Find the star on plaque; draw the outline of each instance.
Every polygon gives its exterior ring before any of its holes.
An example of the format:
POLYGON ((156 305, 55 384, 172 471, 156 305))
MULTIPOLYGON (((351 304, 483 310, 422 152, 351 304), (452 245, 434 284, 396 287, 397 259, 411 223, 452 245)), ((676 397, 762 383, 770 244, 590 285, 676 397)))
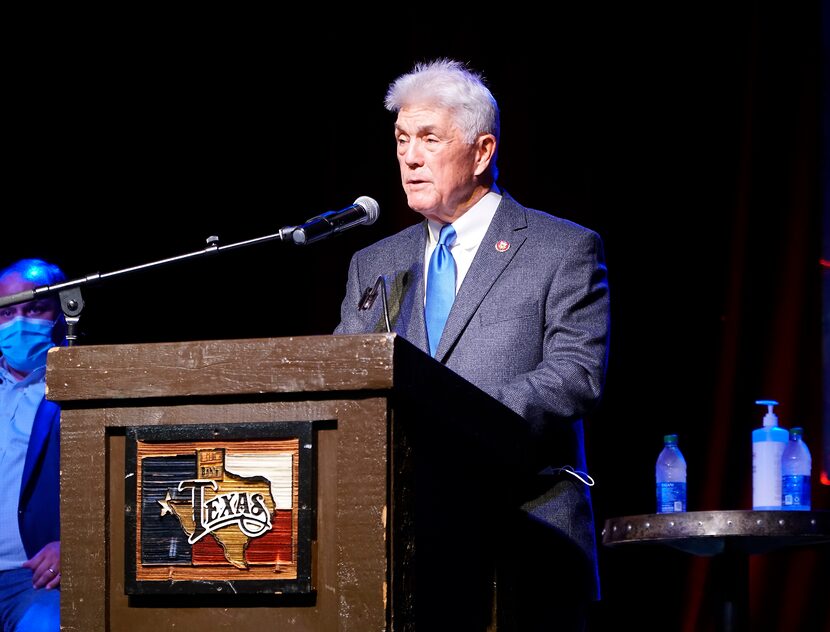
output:
POLYGON ((169 513, 173 515, 173 510, 170 506, 170 502, 172 499, 169 489, 166 494, 166 497, 162 500, 156 501, 163 507, 159 516, 163 516, 169 513))

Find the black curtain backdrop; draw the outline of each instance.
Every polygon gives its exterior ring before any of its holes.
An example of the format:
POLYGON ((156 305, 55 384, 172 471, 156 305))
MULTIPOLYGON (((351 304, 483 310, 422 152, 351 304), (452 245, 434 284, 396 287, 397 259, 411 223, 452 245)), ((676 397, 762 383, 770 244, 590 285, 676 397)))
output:
MULTIPOLYGON (((654 511, 654 464, 665 433, 677 433, 689 466, 689 510, 748 509, 751 505, 751 435, 765 412, 754 400, 773 398, 783 427, 802 426, 814 456, 813 508, 829 509, 830 488, 820 483, 822 453, 821 254, 820 4, 813 0, 763 8, 754 3, 704 8, 697 4, 649 9, 552 8, 546 17, 514 8, 454 20, 412 12, 399 21, 357 14, 306 18, 247 14, 81 15, 15 24, 4 70, 4 184, 0 265, 28 255, 55 261, 74 279, 115 271, 201 250, 213 234, 224 245, 268 235, 368 194, 380 203, 379 221, 304 248, 276 241, 110 278, 84 287, 81 345, 327 334, 337 325, 349 258, 355 250, 421 219, 406 206, 399 182, 390 115, 382 106, 387 84, 418 61, 445 55, 467 61, 486 76, 502 110, 501 185, 520 202, 595 228, 605 239, 612 296, 612 337, 606 397, 586 426, 598 532, 608 518, 654 511)), ((630 550, 601 548, 602 599, 591 629, 710 630, 718 623, 711 561, 670 549, 642 547, 630 550)), ((828 630, 829 547, 813 547, 752 556, 750 593, 752 630, 828 630)))

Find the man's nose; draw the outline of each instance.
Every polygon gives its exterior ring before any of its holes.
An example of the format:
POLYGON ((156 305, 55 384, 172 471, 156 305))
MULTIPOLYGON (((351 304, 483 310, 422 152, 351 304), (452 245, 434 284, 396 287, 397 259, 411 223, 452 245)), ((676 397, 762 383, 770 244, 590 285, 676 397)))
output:
POLYGON ((408 166, 420 166, 423 162, 422 152, 420 148, 420 143, 416 142, 410 142, 404 155, 404 160, 408 166))

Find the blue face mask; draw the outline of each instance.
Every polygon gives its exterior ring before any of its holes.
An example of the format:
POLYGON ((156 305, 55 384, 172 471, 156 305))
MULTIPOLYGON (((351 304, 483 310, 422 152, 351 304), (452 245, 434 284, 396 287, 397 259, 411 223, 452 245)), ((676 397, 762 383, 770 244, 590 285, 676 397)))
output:
POLYGON ((0 352, 9 366, 23 373, 28 373, 35 369, 46 365, 46 354, 51 347, 55 346, 51 336, 54 322, 47 320, 18 317, 0 325, 0 352))

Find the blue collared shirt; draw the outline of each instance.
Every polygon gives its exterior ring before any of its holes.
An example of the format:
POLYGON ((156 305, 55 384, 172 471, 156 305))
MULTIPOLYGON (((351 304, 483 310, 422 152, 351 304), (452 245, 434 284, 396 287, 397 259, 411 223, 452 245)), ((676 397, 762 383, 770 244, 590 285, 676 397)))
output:
POLYGON ((18 505, 23 471, 31 432, 36 412, 45 394, 45 367, 33 370, 24 380, 17 381, 0 360, 0 491, 0 570, 17 568, 28 559, 20 536, 18 524, 18 505))

